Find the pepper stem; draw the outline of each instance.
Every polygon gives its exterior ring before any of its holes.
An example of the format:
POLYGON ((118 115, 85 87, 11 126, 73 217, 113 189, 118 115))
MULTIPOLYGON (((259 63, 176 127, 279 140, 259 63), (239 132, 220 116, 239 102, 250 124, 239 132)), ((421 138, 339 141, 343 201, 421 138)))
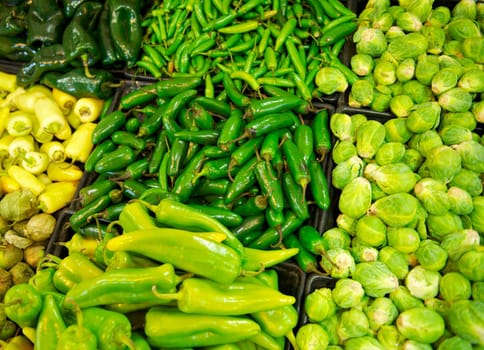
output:
POLYGON ((137 202, 141 204, 151 211, 152 212, 156 212, 156 205, 154 205, 146 201, 139 199, 134 199, 133 202, 137 202))
POLYGON ((122 344, 126 345, 129 349, 130 350, 136 350, 136 346, 133 341, 128 335, 124 334, 118 334, 117 337, 122 344))
POLYGON ((152 288, 152 292, 157 298, 167 300, 179 300, 181 299, 181 295, 179 292, 175 293, 160 293, 157 289, 156 285, 153 285, 152 288))
POLYGON ((91 79, 95 78, 95 75, 94 75, 89 71, 88 56, 87 54, 83 54, 82 56, 81 54, 81 58, 84 69, 84 72, 85 76, 91 79))

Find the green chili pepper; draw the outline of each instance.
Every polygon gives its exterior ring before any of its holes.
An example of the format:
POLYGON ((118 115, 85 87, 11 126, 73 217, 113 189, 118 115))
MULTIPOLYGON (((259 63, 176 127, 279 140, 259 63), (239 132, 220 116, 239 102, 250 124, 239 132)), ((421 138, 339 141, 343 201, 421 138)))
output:
POLYGON ((243 264, 243 268, 247 270, 254 271, 260 271, 261 268, 269 268, 284 262, 290 259, 296 255, 300 251, 296 248, 281 249, 267 250, 261 250, 247 247, 245 248, 247 255, 247 261, 243 264))
POLYGON ((220 101, 215 98, 209 98, 205 96, 199 96, 194 99, 194 102, 198 103, 208 111, 217 115, 228 118, 231 114, 232 110, 231 105, 227 103, 222 101, 220 101))
POLYGON ((239 137, 243 127, 243 122, 242 113, 239 109, 234 109, 231 113, 229 117, 225 122, 222 127, 220 134, 217 141, 217 145, 221 150, 226 151, 232 151, 235 147, 233 141, 239 137))
POLYGON ((309 173, 311 178, 310 187, 312 196, 317 206, 322 210, 328 210, 330 206, 330 191, 328 181, 323 169, 320 164, 320 163, 315 160, 310 160, 308 166, 309 173))
POLYGON ((307 185, 311 182, 311 178, 309 172, 308 167, 304 160, 304 159, 296 145, 291 139, 286 139, 282 145, 282 150, 285 157, 289 169, 296 182, 302 189, 304 196, 306 191, 307 185))
POLYGON ((197 144, 206 145, 216 144, 220 132, 216 130, 183 130, 181 131, 175 132, 174 136, 178 139, 185 141, 190 141, 197 144))
POLYGON ((109 270, 99 276, 89 280, 82 281, 68 291, 65 298, 64 304, 73 303, 79 307, 84 308, 101 305, 105 305, 121 303, 139 303, 159 301, 152 292, 153 285, 156 287, 157 291, 174 292, 181 278, 175 274, 174 266, 170 264, 164 264, 154 267, 126 268, 109 270))
POLYGON ((182 168, 181 166, 187 150, 188 144, 187 142, 181 139, 175 138, 172 144, 169 162, 167 166, 167 176, 177 176, 182 168))
POLYGON ((96 163, 94 168, 97 173, 101 174, 105 173, 118 171, 123 169, 130 164, 136 159, 136 153, 130 146, 126 145, 119 145, 114 151, 104 154, 96 163))
POLYGON ((240 108, 242 108, 248 106, 250 102, 250 98, 239 91, 230 75, 231 74, 225 73, 223 75, 223 84, 224 88, 227 93, 227 95, 234 105, 240 108))
POLYGON ((117 186, 116 182, 108 179, 102 179, 89 185, 82 187, 79 191, 78 195, 79 201, 82 207, 83 207, 102 196, 106 195, 113 189, 117 186))
POLYGON ((127 347, 131 350, 135 350, 135 346, 131 338, 131 324, 128 318, 123 314, 98 307, 90 307, 82 310, 83 325, 94 334, 98 341, 98 347, 104 349, 117 349, 127 347), (101 327, 98 325, 104 325, 101 327))
MULTIPOLYGON (((245 238, 255 231, 259 231, 263 229, 265 224, 265 216, 261 213, 249 216, 245 216, 242 223, 232 229, 233 234, 243 243, 244 243, 245 238)), ((244 262, 244 266, 247 266, 248 262, 244 262)), ((252 260, 249 257, 248 260, 252 260)), ((246 246, 246 244, 243 245, 246 246)), ((264 198, 266 197, 261 197, 264 198)), ((246 250, 247 252, 247 247, 246 250)))
POLYGON ((104 154, 114 151, 116 149, 116 145, 109 139, 108 139, 96 145, 96 146, 90 154, 85 163, 84 162, 84 167, 85 171, 89 172, 94 171, 96 162, 102 158, 104 154))
POLYGON ((193 313, 222 316, 241 315, 245 314, 293 304, 295 303, 295 297, 286 295, 275 289, 269 287, 247 282, 220 283, 207 279, 192 277, 182 281, 179 291, 176 293, 155 293, 160 299, 171 300, 176 300, 177 304, 179 310, 186 313, 193 313), (228 304, 228 300, 233 301, 228 304))
POLYGON ((294 132, 294 141, 298 149, 300 150, 302 157, 306 164, 310 161, 308 160, 315 158, 314 151, 314 142, 313 137, 314 139, 313 129, 307 124, 302 124, 297 126, 294 132))
POLYGON ((180 201, 184 202, 188 200, 194 189, 196 185, 197 181, 194 181, 196 172, 201 168, 206 158, 204 152, 203 148, 194 155, 190 161, 176 178, 173 187, 172 193, 178 197, 180 201))
POLYGON ((266 162, 260 159, 255 165, 254 170, 255 176, 263 194, 268 198, 268 203, 271 208, 276 211, 283 211, 285 201, 281 183, 279 179, 277 179, 273 172, 272 166, 268 166, 266 162))
POLYGON ((306 249, 301 243, 298 237, 294 234, 291 234, 285 237, 283 241, 285 246, 289 248, 298 248, 299 250, 298 254, 294 258, 299 267, 305 272, 308 273, 314 272, 318 273, 318 263, 315 255, 306 249))
POLYGON ((240 195, 254 185, 256 181, 254 170, 258 158, 254 157, 245 163, 237 173, 233 181, 230 185, 228 189, 226 194, 225 203, 228 204, 232 202, 240 195))
POLYGON ((305 101, 294 95, 288 95, 286 96, 278 96, 268 97, 263 99, 257 100, 253 99, 248 107, 248 112, 250 116, 256 119, 262 116, 265 116, 271 114, 285 112, 297 107, 305 101))
POLYGON ((285 198, 289 205, 291 209, 300 219, 304 220, 309 218, 309 213, 307 201, 302 189, 295 181, 291 173, 287 172, 282 175, 282 181, 285 198))
POLYGON ((148 310, 144 330, 150 345, 157 347, 172 347, 187 348, 201 346, 206 346, 236 342, 250 337, 256 334, 260 331, 259 325, 252 320, 246 317, 222 316, 194 314, 188 314, 180 311, 176 308, 164 307, 153 307, 148 310))
POLYGON ((53 283, 53 276, 56 270, 52 267, 42 268, 40 264, 34 276, 29 279, 28 283, 35 288, 38 292, 43 293, 54 292, 58 292, 53 283))
POLYGON ((244 143, 233 151, 230 157, 230 161, 229 165, 228 170, 229 177, 231 177, 232 168, 241 166, 251 159, 257 151, 263 140, 263 137, 257 137, 252 139, 251 139, 244 143))
POLYGON ((229 186, 230 182, 228 179, 221 178, 221 179, 212 180, 206 179, 201 179, 195 187, 193 195, 202 197, 208 195, 225 195, 229 186))
MULTIPOLYGON (((154 260, 171 264, 177 268, 224 283, 229 283, 234 280, 240 274, 241 264, 240 258, 235 251, 224 244, 202 238, 194 235, 190 232, 181 229, 163 228, 154 228, 141 230, 132 231, 111 239, 107 243, 107 249, 113 251, 126 251, 131 252, 145 256, 154 260)), ((190 210, 195 213, 206 216, 193 209, 190 210)), ((165 199, 160 202, 167 201, 165 199)))
POLYGON ((314 145, 315 151, 319 156, 322 161, 331 148, 331 136, 329 128, 329 115, 327 109, 321 110, 315 115, 311 126, 313 131, 314 137, 314 145))
POLYGON ((120 145, 125 145, 137 151, 143 151, 146 147, 146 139, 137 137, 133 134, 127 131, 121 130, 116 130, 111 134, 111 139, 115 144, 120 145))
POLYGON ((239 214, 235 213, 228 209, 219 208, 207 205, 202 205, 191 203, 190 206, 195 209, 217 220, 225 226, 229 227, 233 227, 239 225, 243 222, 243 218, 239 214))
POLYGON ((31 327, 36 325, 39 316, 42 310, 42 305, 43 303, 41 294, 32 285, 24 283, 17 284, 10 287, 5 294, 3 302, 5 306, 4 312, 8 318, 16 323, 21 327, 31 327))
POLYGON ((262 195, 256 195, 254 196, 249 196, 248 198, 244 198, 239 201, 235 202, 233 206, 233 211, 238 214, 244 217, 255 215, 259 214, 266 210, 268 206, 268 200, 266 196, 262 195))
POLYGON ((82 350, 92 350, 97 349, 97 339, 93 333, 88 329, 84 327, 84 323, 81 310, 76 308, 76 313, 77 323, 69 325, 61 334, 58 340, 57 349, 62 350, 66 350, 74 348, 82 350))
POLYGON ((140 181, 133 179, 130 178, 123 181, 123 195, 130 199, 135 199, 140 198, 143 194, 148 188, 145 184, 140 181))
POLYGON ((98 29, 100 37, 99 42, 99 49, 101 53, 101 61, 104 66, 111 66, 120 61, 120 56, 116 50, 110 31, 109 14, 109 7, 106 5, 109 3, 105 3, 99 17, 98 25, 98 29))
POLYGON ((53 349, 57 348, 58 341, 66 327, 62 315, 55 298, 52 294, 47 294, 44 298, 42 309, 40 313, 36 328, 35 345, 36 349, 43 350, 53 349))
POLYGON ((304 220, 299 219, 291 210, 285 215, 286 221, 282 226, 280 232, 272 228, 267 230, 259 237, 253 242, 249 244, 249 247, 254 248, 262 249, 266 249, 272 245, 276 245, 281 242, 284 238, 288 236, 300 227, 304 220))
POLYGON ((125 125, 126 121, 126 116, 121 110, 116 110, 111 113, 98 122, 95 127, 92 134, 92 143, 96 145, 100 143, 111 136, 114 132, 120 129, 125 125))

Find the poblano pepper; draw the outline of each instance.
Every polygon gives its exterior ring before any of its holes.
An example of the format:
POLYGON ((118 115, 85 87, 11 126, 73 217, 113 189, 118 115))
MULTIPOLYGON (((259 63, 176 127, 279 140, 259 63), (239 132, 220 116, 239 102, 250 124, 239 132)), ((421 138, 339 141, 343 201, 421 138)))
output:
POLYGON ((25 30, 26 25, 25 21, 26 11, 27 7, 23 5, 13 6, 8 4, 0 3, 0 36, 7 36, 11 37, 20 36, 25 30))
POLYGON ((142 44, 142 34, 140 7, 140 2, 135 0, 108 0, 109 12, 109 22, 110 30, 114 45, 121 59, 127 64, 128 68, 132 67, 136 64, 142 44))
POLYGON ((35 54, 35 50, 28 45, 26 43, 24 38, 5 36, 7 35, 0 35, 0 58, 2 58, 18 62, 28 62, 33 59, 35 54))
POLYGON ((81 4, 77 7, 75 12, 71 20, 72 21, 76 21, 80 23, 84 28, 90 32, 92 32, 96 30, 103 6, 102 4, 96 1, 86 1, 81 4))
POLYGON ((155 347, 167 347, 188 348, 192 347, 216 345, 241 341, 257 334, 260 330, 259 325, 248 317, 224 316, 219 316, 199 314, 190 314, 184 313, 173 307, 151 307, 146 314, 144 330, 149 344, 155 347))
POLYGON ((64 21, 64 15, 56 0, 32 0, 30 4, 26 19, 27 39, 26 43, 32 46, 43 47, 58 43, 60 43, 64 21))
POLYGON ((114 79, 112 73, 106 70, 100 69, 91 69, 90 73, 94 76, 90 78, 87 76, 82 68, 75 68, 66 73, 50 72, 44 75, 41 80, 41 83, 51 88, 56 88, 77 98, 86 97, 96 97, 100 99, 106 99, 113 95, 115 85, 113 81, 114 79))
POLYGON ((68 61, 63 46, 60 44, 53 44, 55 45, 46 46, 39 49, 37 51, 33 56, 31 60, 22 65, 17 74, 17 84, 20 86, 27 86, 38 82, 45 73, 52 71, 62 71, 68 68, 68 61))

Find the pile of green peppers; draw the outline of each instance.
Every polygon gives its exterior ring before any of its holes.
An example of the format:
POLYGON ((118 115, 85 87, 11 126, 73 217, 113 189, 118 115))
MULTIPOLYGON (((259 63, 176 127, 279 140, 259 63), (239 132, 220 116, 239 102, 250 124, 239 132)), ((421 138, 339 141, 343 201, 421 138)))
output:
POLYGON ((282 250, 276 253, 279 257, 274 260, 274 254, 252 249, 239 249, 234 238, 219 222, 202 213, 186 216, 192 208, 179 202, 166 199, 158 203, 156 216, 151 215, 142 201, 129 202, 123 210, 116 226, 97 245, 69 240, 69 254, 63 258, 48 255, 40 264, 38 271, 29 281, 9 289, 4 299, 6 316, 21 327, 22 331, 39 350, 66 349, 169 349, 174 348, 193 349, 253 349, 257 346, 266 349, 283 350, 287 339, 294 344, 295 338, 293 331, 298 321, 298 313, 295 306, 296 297, 279 291, 278 271, 270 268, 290 257, 282 250), (245 266, 256 266, 263 262, 267 269, 250 273, 245 266))
MULTIPOLYGON (((42 0, 34 0, 29 2, 21 1, 2 3, 0 9, 0 23, 4 24, 0 32, 0 58, 22 63, 17 74, 17 81, 20 86, 28 86, 41 81, 50 87, 55 87, 64 91, 65 80, 74 79, 77 83, 77 94, 92 94, 90 89, 83 85, 104 84, 112 84, 114 78, 108 69, 134 65, 138 57, 142 40, 141 13, 144 3, 139 1, 127 0, 94 1, 76 0, 72 1, 42 0), (74 68, 82 68, 81 73, 74 68)), ((95 97, 104 98, 113 93, 113 89, 98 89, 95 97)))
POLYGON ((110 222, 118 220, 120 212, 130 200, 142 200, 149 206, 157 205, 161 199, 167 198, 189 205, 193 210, 204 213, 219 221, 228 228, 243 246, 260 249, 269 249, 281 246, 300 249, 301 267, 308 272, 315 268, 314 255, 304 249, 292 233, 310 221, 311 212, 329 209, 330 195, 324 167, 327 152, 331 147, 328 120, 331 111, 327 105, 316 108, 297 96, 285 94, 250 99, 246 108, 237 107, 233 100, 242 95, 227 74, 225 89, 233 91, 226 100, 210 97, 200 92, 203 79, 195 77, 174 78, 125 90, 119 100, 118 107, 100 120, 92 135, 92 140, 95 147, 85 165, 85 169, 94 180, 80 190, 75 213, 70 218, 71 227, 78 233, 95 232, 100 226, 98 220, 110 222))

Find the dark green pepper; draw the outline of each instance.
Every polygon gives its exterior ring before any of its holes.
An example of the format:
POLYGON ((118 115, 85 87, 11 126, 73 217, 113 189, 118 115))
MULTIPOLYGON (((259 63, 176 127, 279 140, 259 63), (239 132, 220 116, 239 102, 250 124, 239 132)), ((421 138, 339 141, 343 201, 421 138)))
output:
POLYGON ((53 44, 60 43, 64 21, 64 15, 56 0, 32 0, 30 4, 26 19, 27 38, 26 43, 34 47, 42 47, 49 46, 53 44))
POLYGON ((127 64, 128 68, 132 67, 136 64, 142 44, 142 38, 141 15, 139 2, 135 0, 109 0, 109 23, 111 36, 115 47, 121 59, 127 64))
POLYGON ((18 62, 28 62, 32 60, 35 54, 35 50, 25 43, 25 39, 17 37, 11 37, 4 35, 0 35, 0 58, 2 58, 18 62))
POLYGON ((94 76, 88 69, 100 60, 101 56, 98 44, 95 38, 89 30, 83 26, 83 25, 80 21, 72 20, 67 26, 64 31, 62 40, 62 44, 64 48, 68 62, 75 67, 84 66, 85 75, 89 78, 93 78, 94 76))
POLYGON ((113 95, 115 86, 114 81, 113 74, 109 71, 101 69, 91 69, 90 71, 91 77, 86 76, 84 69, 80 68, 75 68, 65 73, 54 72, 50 72, 44 75, 41 81, 41 83, 51 88, 56 88, 77 98, 88 97, 95 97, 101 99, 107 99, 113 95))
MULTIPOLYGON (((61 44, 53 44, 55 45, 46 46, 39 49, 37 51, 33 56, 31 60, 22 65, 17 74, 17 82, 19 86, 27 86, 38 82, 43 77, 45 73, 55 71, 61 71, 67 69, 68 65, 68 62, 64 48, 61 44)), ((54 74, 60 74, 59 72, 54 74)))
POLYGON ((25 21, 26 11, 27 8, 24 6, 10 6, 6 4, 0 3, 0 36, 4 36, 13 37, 20 36, 25 30, 26 25, 25 21))

